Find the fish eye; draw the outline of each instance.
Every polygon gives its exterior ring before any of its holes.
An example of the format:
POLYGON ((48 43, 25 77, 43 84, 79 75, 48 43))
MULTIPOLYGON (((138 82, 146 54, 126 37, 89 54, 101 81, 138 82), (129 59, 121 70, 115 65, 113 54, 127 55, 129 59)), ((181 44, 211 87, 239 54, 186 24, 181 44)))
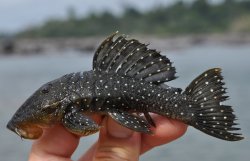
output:
POLYGON ((44 88, 40 91, 45 94, 49 92, 50 91, 46 88, 44 88))
POLYGON ((51 84, 48 84, 44 86, 41 90, 41 92, 45 94, 48 93, 49 93, 49 89, 51 85, 52 86, 51 84))

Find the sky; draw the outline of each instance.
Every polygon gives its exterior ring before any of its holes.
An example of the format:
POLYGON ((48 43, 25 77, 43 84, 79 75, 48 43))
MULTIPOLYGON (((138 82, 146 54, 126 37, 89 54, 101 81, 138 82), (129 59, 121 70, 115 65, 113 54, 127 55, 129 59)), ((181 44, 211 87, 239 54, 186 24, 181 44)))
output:
MULTIPOLYGON (((88 13, 93 12, 101 12, 107 10, 112 12, 116 14, 122 13, 123 9, 127 6, 132 6, 142 11, 148 10, 152 7, 162 5, 170 5, 177 0, 128 0, 124 1, 118 0, 0 0, 0 33, 8 32, 6 33, 16 32, 24 29, 28 27, 41 24, 48 19, 53 17, 60 18, 66 17, 68 7, 73 7, 76 11, 77 15, 84 16, 88 15, 88 13)), ((184 0, 187 1, 193 1, 191 0, 184 0)), ((217 1, 213 0, 211 1, 217 1)))

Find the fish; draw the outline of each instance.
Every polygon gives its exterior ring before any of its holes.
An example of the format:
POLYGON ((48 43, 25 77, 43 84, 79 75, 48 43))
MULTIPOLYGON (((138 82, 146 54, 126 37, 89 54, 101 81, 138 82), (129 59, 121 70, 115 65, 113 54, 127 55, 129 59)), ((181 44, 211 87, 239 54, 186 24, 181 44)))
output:
POLYGON ((183 90, 180 88, 168 86, 167 82, 171 81, 177 78, 176 73, 176 69, 168 58, 154 49, 148 48, 148 44, 145 44, 136 39, 129 39, 124 35, 120 35, 116 32, 106 38, 100 45, 95 52, 93 59, 93 67, 91 71, 84 71, 67 74, 61 77, 44 84, 27 99, 16 112, 8 123, 7 128, 23 138, 28 139, 37 139, 43 134, 43 128, 50 127, 56 124, 61 124, 70 132, 82 136, 86 136, 98 132, 102 127, 91 118, 92 114, 111 117, 116 122, 125 127, 134 131, 149 134, 153 134, 152 128, 156 126, 150 114, 153 113, 169 118, 181 121, 213 137, 228 141, 238 141, 244 138, 241 133, 236 133, 240 128, 236 127, 236 117, 231 106, 223 104, 228 98, 220 68, 213 68, 204 72, 197 77, 183 90))

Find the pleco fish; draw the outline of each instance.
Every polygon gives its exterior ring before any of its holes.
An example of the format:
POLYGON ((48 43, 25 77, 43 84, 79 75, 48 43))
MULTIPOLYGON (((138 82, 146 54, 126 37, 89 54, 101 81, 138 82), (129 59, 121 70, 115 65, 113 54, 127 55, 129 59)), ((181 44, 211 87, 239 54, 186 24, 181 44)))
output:
POLYGON ((68 74, 45 84, 36 91, 17 111, 9 122, 7 127, 23 138, 32 139, 38 139, 42 134, 42 128, 60 123, 71 132, 80 135, 88 135, 97 132, 101 127, 91 119, 90 114, 97 114, 109 116, 121 125, 138 132, 152 134, 152 128, 155 124, 149 113, 155 113, 163 116, 181 121, 196 128, 205 133, 220 139, 231 141, 237 141, 243 139, 242 134, 231 132, 240 129, 235 127, 235 117, 232 107, 221 103, 227 99, 220 68, 209 69, 193 80, 187 88, 183 91, 179 88, 171 87, 163 83, 175 79, 175 69, 169 59, 155 50, 148 49, 146 45, 141 43, 137 40, 133 39, 128 40, 124 35, 118 37, 114 40, 115 33, 104 40, 95 53, 93 60, 93 71, 81 72, 68 74))

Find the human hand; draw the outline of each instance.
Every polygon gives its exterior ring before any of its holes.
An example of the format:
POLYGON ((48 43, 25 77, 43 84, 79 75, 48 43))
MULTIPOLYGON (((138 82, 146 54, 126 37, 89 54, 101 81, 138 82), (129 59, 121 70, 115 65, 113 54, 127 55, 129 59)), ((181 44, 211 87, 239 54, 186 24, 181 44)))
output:
MULTIPOLYGON (((107 160, 111 161, 115 160, 118 161, 122 160, 135 161, 139 160, 139 156, 149 150, 157 146, 168 143, 178 138, 184 134, 187 128, 186 125, 178 121, 159 116, 154 115, 153 118, 156 124, 156 128, 154 130, 154 135, 150 135, 134 132, 126 128, 119 125, 110 118, 105 118, 103 122, 103 126, 100 131, 98 140, 78 161, 102 161, 107 160)), ((76 149, 79 143, 80 137, 68 132, 67 130, 60 125, 56 125, 54 128, 44 129, 44 133, 41 138, 34 142, 29 157, 29 161, 71 161, 71 156, 76 149)))

